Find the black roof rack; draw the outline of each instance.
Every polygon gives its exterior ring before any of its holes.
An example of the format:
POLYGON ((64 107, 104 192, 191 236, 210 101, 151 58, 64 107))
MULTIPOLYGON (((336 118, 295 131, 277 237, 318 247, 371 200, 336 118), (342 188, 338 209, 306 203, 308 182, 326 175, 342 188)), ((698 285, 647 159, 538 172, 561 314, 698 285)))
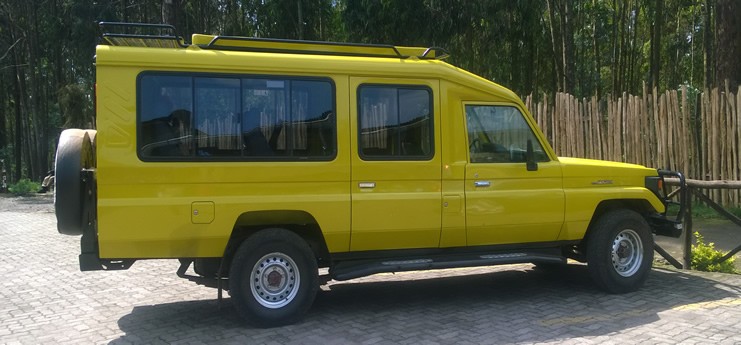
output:
POLYGON ((201 49, 225 50, 259 52, 305 54, 347 56, 393 58, 408 58, 413 56, 422 59, 430 59, 441 60, 450 56, 448 51, 439 47, 422 48, 418 47, 399 47, 390 45, 332 42, 282 39, 256 38, 229 36, 214 36, 208 44, 198 44, 201 49), (403 54, 407 52, 421 52, 421 54, 403 54))
MULTIPOLYGON (((443 60, 451 55, 446 49, 439 47, 405 47, 389 45, 333 42, 259 38, 225 36, 193 35, 193 44, 203 49, 279 53, 368 57, 391 58, 399 58, 403 59, 414 57, 425 60, 443 60)), ((102 37, 109 45, 120 46, 174 48, 180 47, 185 48, 189 46, 177 32, 174 26, 166 24, 127 23, 121 22, 100 22, 99 25, 103 31, 102 37), (116 32, 105 31, 115 27, 116 32), (156 34, 147 34, 146 32, 156 32, 156 34)))
POLYGON ((190 46, 184 43, 183 37, 178 35, 174 26, 167 24, 126 23, 120 22, 100 22, 99 25, 103 31, 114 26, 122 31, 127 31, 132 28, 142 31, 152 31, 157 30, 166 31, 170 31, 169 34, 134 34, 122 32, 103 32, 102 36, 110 45, 121 46, 149 47, 172 48, 182 47, 184 48, 190 46))

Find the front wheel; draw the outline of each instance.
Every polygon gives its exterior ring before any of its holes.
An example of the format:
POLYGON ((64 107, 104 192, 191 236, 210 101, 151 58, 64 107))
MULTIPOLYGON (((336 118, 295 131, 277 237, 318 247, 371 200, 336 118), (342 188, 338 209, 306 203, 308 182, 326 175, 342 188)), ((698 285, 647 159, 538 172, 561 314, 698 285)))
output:
POLYGON ((612 293, 623 293, 635 291, 645 283, 653 262, 653 240, 649 226, 641 215, 631 210, 614 210, 603 214, 593 225, 587 244, 587 253, 588 269, 593 280, 604 289, 612 293))
POLYGON ((237 310, 248 322, 260 327, 272 327, 291 324, 299 320, 312 304, 318 289, 318 270, 316 260, 310 247, 301 237, 285 229, 267 229, 250 236, 238 249, 231 264, 230 275, 230 292, 237 310))

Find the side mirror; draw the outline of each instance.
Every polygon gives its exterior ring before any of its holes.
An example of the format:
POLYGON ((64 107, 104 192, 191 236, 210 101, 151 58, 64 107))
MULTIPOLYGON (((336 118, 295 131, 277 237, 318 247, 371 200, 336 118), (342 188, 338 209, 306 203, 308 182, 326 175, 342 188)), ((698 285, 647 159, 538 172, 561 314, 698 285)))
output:
POLYGON ((527 172, 528 171, 537 171, 538 169, 538 165, 536 159, 535 161, 535 156, 533 148, 532 140, 528 138, 527 142, 526 161, 527 172))

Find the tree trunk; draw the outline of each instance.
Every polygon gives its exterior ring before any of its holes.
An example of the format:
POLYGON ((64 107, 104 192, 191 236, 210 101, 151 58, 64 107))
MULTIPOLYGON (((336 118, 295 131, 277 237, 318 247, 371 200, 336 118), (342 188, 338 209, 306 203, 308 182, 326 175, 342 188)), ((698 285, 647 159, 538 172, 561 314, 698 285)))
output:
POLYGON ((619 35, 618 36, 618 45, 616 51, 617 52, 616 59, 617 62, 616 67, 617 73, 615 83, 616 87, 614 92, 619 95, 624 91, 624 86, 623 82, 625 74, 625 61, 626 55, 625 51, 626 29, 627 29, 625 12, 628 5, 625 1, 620 2, 620 6, 618 24, 619 35))
POLYGON ((715 73, 714 66, 715 64, 713 51, 714 51, 713 29, 712 20, 712 4, 713 0, 705 0, 704 7, 704 27, 703 31, 704 57, 705 81, 705 87, 709 89, 713 87, 715 82, 714 79, 715 73))
POLYGON ((553 3, 554 0, 547 0, 547 5, 549 13, 549 23, 552 41, 553 55, 553 61, 556 72, 557 81, 555 87, 555 91, 563 91, 565 86, 563 83, 564 78, 563 59, 562 45, 560 39, 561 35, 560 32, 560 28, 556 19, 553 3))
POLYGON ((38 7, 29 3, 28 11, 32 14, 29 32, 28 50, 29 52, 29 75, 30 79, 32 100, 31 117, 33 124, 28 130, 32 130, 30 140, 32 144, 31 149, 31 154, 34 163, 33 176, 34 180, 37 180, 43 176, 41 171, 45 172, 47 167, 47 159, 44 154, 44 139, 43 130, 46 121, 44 119, 46 114, 42 113, 44 98, 42 88, 42 84, 39 79, 41 72, 41 68, 38 63, 41 59, 41 55, 39 51, 39 32, 38 7))
POLYGON ((663 25, 663 0, 655 0, 654 17, 654 23, 652 27, 651 52, 650 72, 649 83, 649 88, 652 89, 655 87, 659 90, 660 80, 660 70, 661 62, 660 58, 661 48, 661 29, 663 25))
MULTIPOLYGON (((536 49, 535 38, 531 30, 523 30, 523 38, 527 45, 528 58, 525 67, 525 80, 523 88, 525 94, 533 93, 533 81, 535 78, 536 55, 535 51, 536 49)), ((532 12, 527 9, 522 12, 523 19, 523 23, 528 23, 525 25, 532 25, 536 27, 537 23, 532 12)))
POLYGON ((598 18, 597 1, 593 0, 593 7, 594 11, 593 18, 593 42, 595 65, 595 79, 596 81, 595 94, 599 100, 601 94, 601 71, 600 54, 598 36, 598 29, 597 31, 598 23, 598 18))
MULTIPOLYGON (((670 85, 673 87, 675 87, 681 83, 681 76, 679 75, 680 53, 680 45, 676 44, 676 50, 674 59, 674 63, 672 63, 672 77, 670 85)), ((682 40, 682 33, 680 33, 681 17, 682 6, 677 2, 677 10, 676 37, 676 41, 679 42, 682 40)))
POLYGON ((22 167, 22 145, 21 141, 22 135, 22 128, 21 91, 19 83, 20 73, 19 67, 16 65, 14 69, 16 74, 13 76, 14 92, 15 132, 14 150, 15 168, 13 179, 10 183, 14 183, 21 179, 22 173, 21 169, 22 167))
POLYGON ((161 9, 161 22, 166 24, 170 24, 173 25, 175 21, 174 20, 173 0, 162 0, 161 9))
POLYGON ((731 89, 735 89, 741 81, 741 66, 739 62, 741 59, 741 3, 737 0, 717 0, 715 9, 716 11, 717 33, 718 42, 723 42, 717 45, 717 65, 716 76, 715 80, 717 85, 723 85, 725 80, 728 79, 731 89))
POLYGON ((573 95, 575 90, 575 75, 574 52, 574 31, 572 14, 571 1, 567 0, 561 0, 561 21, 562 25, 561 29, 563 48, 564 80, 564 88, 566 92, 573 95))
POLYGON ((298 26, 298 36, 299 40, 303 40, 304 38, 304 32, 302 4, 302 0, 297 0, 297 6, 298 26))
POLYGON ((612 43, 612 57, 611 61, 612 81, 612 94, 615 95, 619 94, 618 86, 618 82, 619 56, 619 30, 621 30, 619 10, 618 9, 618 2, 615 0, 613 0, 613 29, 611 41, 612 43))
POLYGON ((6 116, 5 112, 7 103, 6 100, 7 90, 5 82, 5 72, 0 70, 0 151, 7 146, 10 138, 10 134, 6 127, 6 116))

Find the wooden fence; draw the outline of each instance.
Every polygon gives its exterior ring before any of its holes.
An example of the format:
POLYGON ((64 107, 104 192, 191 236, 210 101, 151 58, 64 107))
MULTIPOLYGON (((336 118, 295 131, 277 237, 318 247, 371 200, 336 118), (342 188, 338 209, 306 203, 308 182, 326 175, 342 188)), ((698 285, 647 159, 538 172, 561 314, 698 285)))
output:
MULTIPOLYGON (((599 159, 639 164, 650 167, 681 171, 688 178, 700 180, 739 180, 741 173, 739 166, 741 158, 741 88, 734 94, 728 88, 708 90, 691 97, 686 85, 679 91, 673 90, 658 94, 654 88, 654 93, 649 93, 644 84, 643 95, 637 96, 624 94, 616 99, 599 100, 595 97, 578 99, 568 94, 560 93, 551 98, 544 94, 541 102, 533 102, 533 94, 526 97, 525 104, 559 156, 599 159)), ((741 207, 741 190, 707 190, 710 197, 726 206, 741 207)))

